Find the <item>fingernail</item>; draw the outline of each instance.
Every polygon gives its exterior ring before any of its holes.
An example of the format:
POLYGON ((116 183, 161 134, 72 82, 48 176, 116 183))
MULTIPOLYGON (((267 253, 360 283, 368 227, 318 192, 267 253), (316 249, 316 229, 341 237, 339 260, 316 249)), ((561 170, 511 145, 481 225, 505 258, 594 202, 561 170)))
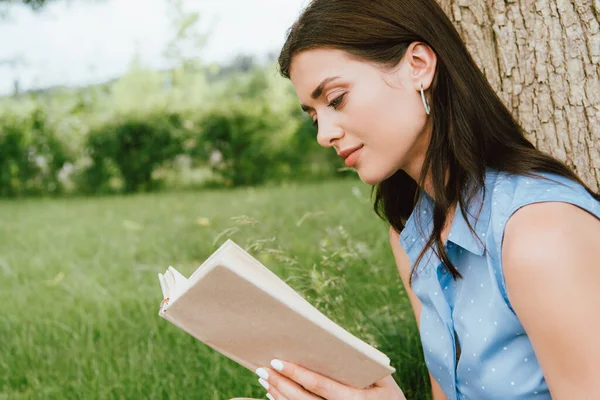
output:
POLYGON ((271 394, 269 393, 267 393, 266 396, 269 400, 275 400, 271 394))
POLYGON ((269 388, 269 383, 261 378, 258 380, 260 384, 264 387, 265 390, 268 390, 269 388))
POLYGON ((263 368, 259 368, 254 372, 261 378, 265 380, 269 380, 267 379, 269 378, 268 371, 263 368))
POLYGON ((282 362, 279 360, 275 359, 271 361, 271 365, 274 369, 278 371, 282 371, 284 367, 282 362))

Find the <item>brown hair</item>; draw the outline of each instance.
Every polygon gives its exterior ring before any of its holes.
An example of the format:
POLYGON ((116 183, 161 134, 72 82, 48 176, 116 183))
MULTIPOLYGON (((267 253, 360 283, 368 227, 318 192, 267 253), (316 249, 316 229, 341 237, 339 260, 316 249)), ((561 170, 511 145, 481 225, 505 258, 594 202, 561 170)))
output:
POLYGON ((373 187, 375 212, 400 232, 413 210, 420 196, 425 177, 430 173, 434 192, 433 231, 415 264, 411 277, 427 249, 435 245, 434 250, 455 279, 462 276, 449 259, 441 238, 441 232, 452 204, 459 204, 466 221, 467 205, 484 185, 486 168, 534 177, 536 172, 552 173, 571 179, 580 184, 595 198, 600 200, 600 194, 593 193, 565 163, 538 150, 524 136, 522 128, 499 98, 474 61, 452 23, 435 0, 312 0, 289 30, 278 60, 280 73, 289 80, 292 57, 300 52, 318 48, 339 49, 360 60, 391 68, 399 63, 411 43, 416 41, 428 44, 437 55, 437 70, 428 94, 431 101, 432 134, 418 183, 401 170, 373 187))

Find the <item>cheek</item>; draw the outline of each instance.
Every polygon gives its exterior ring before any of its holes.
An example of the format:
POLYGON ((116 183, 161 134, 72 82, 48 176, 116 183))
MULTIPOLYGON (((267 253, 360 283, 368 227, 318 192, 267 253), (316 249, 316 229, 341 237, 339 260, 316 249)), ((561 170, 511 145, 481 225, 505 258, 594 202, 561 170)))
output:
POLYGON ((382 145, 391 139, 402 142, 414 140, 424 128, 426 121, 426 114, 418 93, 408 90, 385 87, 367 92, 357 109, 350 110, 350 114, 353 118, 357 131, 368 135, 368 141, 382 139, 382 145))

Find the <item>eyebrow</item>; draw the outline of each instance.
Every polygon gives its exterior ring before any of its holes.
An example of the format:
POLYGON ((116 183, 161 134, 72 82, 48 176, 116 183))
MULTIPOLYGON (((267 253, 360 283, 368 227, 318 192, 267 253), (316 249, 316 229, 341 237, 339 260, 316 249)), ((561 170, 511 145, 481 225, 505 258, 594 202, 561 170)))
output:
MULTIPOLYGON (((333 77, 325 78, 317 87, 312 93, 311 95, 312 99, 318 99, 322 94, 325 86, 329 83, 340 78, 339 76, 335 76, 333 77)), ((302 110, 306 112, 307 112, 314 109, 313 108, 305 105, 301 105, 302 110)))

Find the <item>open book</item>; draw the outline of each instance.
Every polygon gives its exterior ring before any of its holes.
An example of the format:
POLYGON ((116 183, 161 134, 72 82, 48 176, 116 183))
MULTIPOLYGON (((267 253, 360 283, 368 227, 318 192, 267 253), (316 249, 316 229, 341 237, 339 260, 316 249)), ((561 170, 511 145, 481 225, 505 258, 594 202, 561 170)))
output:
POLYGON ((365 388, 395 371, 386 355, 348 332, 320 312, 276 275, 234 242, 228 239, 187 279, 170 266, 165 274, 158 275, 164 298, 161 304, 159 315, 225 356, 254 372, 256 368, 268 366, 273 358, 292 362, 347 385, 360 389, 365 388))

